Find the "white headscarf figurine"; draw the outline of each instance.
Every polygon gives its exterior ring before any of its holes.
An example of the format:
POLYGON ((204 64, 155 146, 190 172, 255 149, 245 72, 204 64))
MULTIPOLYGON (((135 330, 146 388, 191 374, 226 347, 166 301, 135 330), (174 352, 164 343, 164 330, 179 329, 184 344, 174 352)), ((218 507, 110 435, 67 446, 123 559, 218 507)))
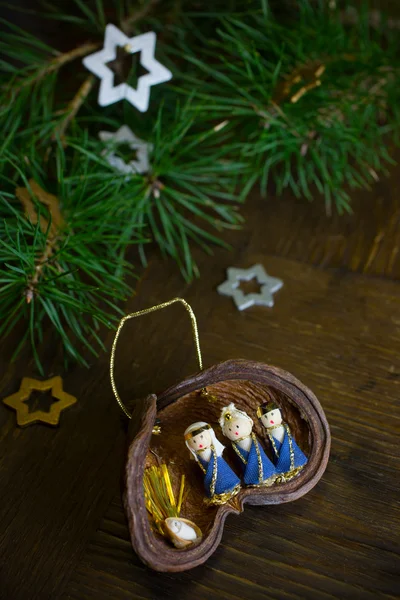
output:
POLYGON ((239 492, 240 488, 240 480, 224 460, 222 454, 225 447, 218 441, 212 428, 207 422, 197 422, 190 425, 184 432, 185 442, 192 456, 197 462, 204 474, 204 485, 207 497, 204 501, 209 504, 224 504, 239 492))
POLYGON ((271 399, 258 407, 257 415, 262 424, 265 428, 274 453, 274 462, 276 470, 279 475, 280 482, 288 481, 298 475, 308 461, 307 458, 297 444, 291 433, 289 426, 283 422, 281 410, 277 404, 271 399))
POLYGON ((232 403, 222 409, 219 421, 223 434, 231 441, 232 446, 238 457, 243 473, 243 481, 246 486, 258 487, 259 486, 269 486, 273 484, 277 477, 275 466, 267 456, 260 443, 252 431, 253 425, 253 421, 245 412, 238 409, 232 403))

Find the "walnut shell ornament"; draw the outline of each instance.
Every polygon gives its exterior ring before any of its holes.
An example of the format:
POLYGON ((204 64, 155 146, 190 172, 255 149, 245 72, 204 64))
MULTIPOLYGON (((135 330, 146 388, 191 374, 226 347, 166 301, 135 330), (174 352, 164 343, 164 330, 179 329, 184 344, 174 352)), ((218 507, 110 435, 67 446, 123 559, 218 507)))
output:
MULTIPOLYGON (((296 500, 313 488, 324 473, 328 461, 330 446, 330 431, 323 409, 314 394, 291 374, 273 366, 245 360, 229 360, 211 367, 173 386, 158 396, 151 395, 136 404, 130 427, 131 440, 126 465, 124 502, 133 548, 145 564, 158 571, 176 572, 190 569, 206 561, 220 543, 226 518, 230 513, 241 514, 245 504, 259 505, 279 504, 296 500), (267 487, 242 487, 238 493, 223 505, 211 505, 204 502, 203 476, 185 447, 182 433, 192 422, 205 421, 211 425, 220 441, 225 441, 218 423, 222 409, 231 403, 249 415, 254 421, 254 432, 269 457, 273 457, 270 439, 257 415, 259 407, 271 400, 279 406, 282 416, 298 445, 307 457, 307 463, 295 477, 275 483, 267 487), (185 481, 187 496, 182 501, 182 519, 193 525, 198 533, 195 543, 173 545, 170 539, 155 528, 148 511, 149 498, 145 494, 143 482, 145 469, 161 462, 167 464, 172 482, 185 481), (152 433, 157 420, 161 432, 158 436, 152 433)), ((236 456, 230 445, 225 443, 224 459, 240 477, 236 456)))

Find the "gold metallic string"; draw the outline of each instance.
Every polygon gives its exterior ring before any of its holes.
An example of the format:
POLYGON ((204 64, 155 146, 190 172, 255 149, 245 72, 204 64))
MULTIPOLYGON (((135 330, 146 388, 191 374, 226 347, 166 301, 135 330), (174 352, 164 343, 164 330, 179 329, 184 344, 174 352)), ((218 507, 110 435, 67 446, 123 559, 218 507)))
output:
POLYGON ((130 419, 131 415, 122 401, 117 390, 114 377, 115 352, 120 333, 126 321, 136 317, 143 316, 170 306, 179 301, 185 308, 189 314, 191 322, 193 338, 195 346, 199 368, 201 371, 203 368, 202 357, 201 353, 198 330, 196 318, 191 306, 182 298, 175 298, 171 300, 152 307, 129 314, 122 318, 118 326, 114 339, 111 351, 110 362, 110 375, 111 385, 116 399, 120 407, 126 416, 130 419))

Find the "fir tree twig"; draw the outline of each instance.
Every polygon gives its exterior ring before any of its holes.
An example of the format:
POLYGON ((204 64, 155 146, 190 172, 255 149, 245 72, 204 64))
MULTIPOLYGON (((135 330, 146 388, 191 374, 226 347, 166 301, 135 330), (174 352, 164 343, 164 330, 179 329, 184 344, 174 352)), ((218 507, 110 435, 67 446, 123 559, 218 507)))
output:
POLYGON ((95 82, 95 78, 94 75, 89 75, 81 85, 74 97, 65 110, 66 115, 61 122, 57 124, 56 128, 52 136, 52 140, 54 141, 58 138, 62 139, 63 145, 65 142, 64 138, 67 129, 71 122, 73 121, 84 102, 91 91, 95 82))
POLYGON ((121 20, 121 28, 125 33, 129 34, 133 26, 140 21, 146 18, 153 10, 157 4, 159 4, 160 0, 147 0, 144 6, 140 9, 132 10, 132 13, 127 16, 121 20))
POLYGON ((46 266, 55 252, 59 241, 59 231, 63 222, 59 206, 59 200, 54 195, 48 194, 31 178, 29 185, 32 192, 38 199, 41 202, 47 206, 49 210, 49 220, 45 218, 41 213, 37 213, 28 188, 17 187, 16 191, 16 195, 23 205, 26 214, 30 221, 34 225, 39 225, 42 232, 46 237, 44 250, 41 256, 37 260, 35 259, 33 276, 30 276, 27 281, 27 288, 24 293, 28 304, 32 301, 35 292, 40 279, 46 266))
POLYGON ((77 59, 87 55, 93 52, 100 47, 100 43, 86 43, 67 52, 59 54, 58 56, 52 59, 37 72, 33 76, 24 78, 15 88, 15 82, 12 83, 13 87, 12 89, 13 93, 18 94, 24 87, 33 85, 45 77, 58 70, 65 65, 77 59))

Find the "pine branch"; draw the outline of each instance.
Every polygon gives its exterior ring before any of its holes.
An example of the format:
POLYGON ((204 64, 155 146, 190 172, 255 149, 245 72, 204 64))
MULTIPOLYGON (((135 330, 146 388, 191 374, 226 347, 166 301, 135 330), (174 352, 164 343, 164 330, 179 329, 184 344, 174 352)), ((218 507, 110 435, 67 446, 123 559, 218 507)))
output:
MULTIPOLYGON (((187 281, 197 274, 197 268, 192 259, 191 242, 197 243, 209 253, 211 244, 224 244, 219 238, 211 233, 212 228, 220 232, 227 228, 238 227, 241 221, 236 205, 238 201, 235 188, 245 164, 228 158, 231 144, 224 145, 226 122, 219 126, 214 126, 205 131, 203 127, 199 130, 195 126, 191 101, 182 106, 176 105, 174 118, 161 109, 152 127, 145 135, 146 139, 153 147, 150 159, 152 169, 150 174, 128 176, 120 173, 121 188, 119 193, 120 219, 125 209, 128 215, 135 211, 140 224, 145 229, 149 228, 155 241, 163 253, 174 257, 187 281)), ((106 148, 102 142, 91 141, 88 147, 82 147, 74 140, 70 138, 69 143, 73 149, 83 152, 103 168, 112 169, 101 156, 106 148)), ((141 119, 125 122, 135 133, 141 119)), ((117 145, 113 150, 118 155, 119 149, 117 145)))
POLYGON ((35 84, 40 81, 45 77, 58 70, 68 63, 85 56, 93 52, 100 47, 100 43, 86 43, 81 46, 64 53, 60 54, 55 58, 50 60, 47 64, 43 65, 39 70, 30 77, 25 78, 18 82, 12 82, 12 90, 13 96, 17 94, 24 88, 35 84))
POLYGON ((339 212, 349 209, 348 188, 369 186, 385 169, 385 163, 390 160, 382 137, 391 132, 395 141, 400 125, 399 101, 400 92, 396 82, 400 74, 400 65, 397 56, 398 40, 388 34, 385 47, 370 32, 363 21, 349 31, 332 12, 312 8, 304 1, 295 20, 278 23, 269 17, 251 14, 240 20, 232 18, 222 20, 217 39, 209 40, 202 57, 189 53, 185 56, 193 68, 182 75, 186 86, 194 85, 196 80, 203 78, 202 85, 197 97, 204 102, 204 111, 200 117, 204 120, 229 118, 231 135, 237 140, 237 152, 249 165, 248 183, 245 187, 245 193, 258 181, 264 194, 269 181, 273 180, 279 194, 288 186, 296 195, 311 198, 317 193, 324 195, 327 212, 330 213, 333 199, 339 212))
POLYGON ((74 119, 94 86, 95 78, 93 75, 89 75, 82 84, 65 111, 66 115, 59 124, 58 123, 51 139, 54 141, 59 138, 64 144, 66 140, 64 140, 67 128, 74 119))
POLYGON ((154 9, 160 2, 160 0, 147 0, 147 3, 141 8, 135 10, 130 14, 121 20, 121 28, 124 33, 129 34, 131 31, 133 26, 147 17, 154 9))
POLYGON ((60 240, 59 235, 60 229, 63 224, 58 199, 54 195, 48 194, 32 179, 29 182, 30 189, 39 201, 49 208, 49 220, 35 210, 35 206, 32 201, 31 194, 28 188, 17 187, 16 191, 16 195, 23 205, 25 213, 33 225, 39 225, 42 233, 46 235, 45 247, 41 256, 35 261, 33 276, 28 279, 25 294, 28 305, 32 300, 40 279, 53 254, 56 252, 57 245, 60 240))
MULTIPOLYGON (((86 361, 77 348, 77 342, 96 354, 94 343, 102 345, 96 331, 101 323, 109 326, 121 311, 116 304, 125 297, 130 289, 124 281, 131 268, 123 257, 130 244, 144 241, 136 221, 131 219, 128 236, 126 220, 117 219, 119 189, 111 176, 95 181, 86 179, 89 172, 93 173, 95 166, 81 156, 79 161, 70 164, 71 173, 78 183, 68 182, 63 169, 59 170, 58 197, 62 198, 61 207, 55 195, 45 193, 35 182, 41 179, 34 165, 25 165, 24 170, 30 169, 35 181, 28 181, 22 170, 21 175, 27 189, 17 189, 18 196, 30 218, 26 218, 14 201, 11 181, 3 175, 0 201, 0 262, 3 266, 0 278, 0 334, 6 335, 20 319, 27 322, 29 332, 23 339, 30 339, 39 371, 41 367, 38 346, 46 320, 50 320, 54 329, 59 335, 68 354, 83 365, 86 361), (49 211, 48 216, 43 212, 43 202, 49 211)), ((67 157, 61 146, 56 146, 55 161, 62 167, 67 157)), ((12 167, 16 163, 9 158, 8 166, 12 167)))

